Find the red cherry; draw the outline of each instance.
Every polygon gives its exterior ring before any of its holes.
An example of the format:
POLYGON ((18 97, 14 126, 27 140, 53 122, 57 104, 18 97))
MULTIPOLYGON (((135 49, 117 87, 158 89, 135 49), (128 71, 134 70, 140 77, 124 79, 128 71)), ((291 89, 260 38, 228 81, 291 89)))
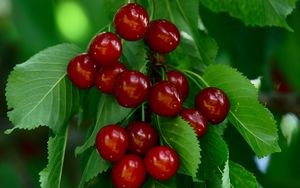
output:
POLYGON ((86 89, 91 87, 94 85, 94 81, 96 73, 95 64, 89 57, 88 54, 80 54, 73 58, 69 63, 67 68, 67 72, 70 80, 78 87, 84 89, 86 89))
POLYGON ((135 3, 129 3, 118 10, 114 18, 114 26, 116 31, 120 36, 126 40, 134 41, 143 38, 144 35, 147 30, 148 25, 149 21, 149 17, 146 10, 141 6, 135 3))
POLYGON ((130 108, 136 107, 146 100, 150 92, 150 82, 148 77, 141 73, 137 71, 130 71, 128 70, 119 75, 115 82, 114 87, 114 95, 119 104, 122 106, 130 108))
POLYGON ((224 92, 217 88, 211 87, 209 87, 204 89, 198 93, 195 99, 196 109, 200 111, 204 116, 207 120, 213 124, 218 124, 222 122, 226 117, 229 111, 230 107, 230 103, 228 98, 224 92))
POLYGON ((128 147, 128 137, 127 133, 125 129, 117 125, 108 125, 102 128, 101 128, 97 135, 96 140, 96 147, 99 153, 105 160, 112 161, 116 161, 120 159, 124 156, 126 151, 128 147))
POLYGON ((181 97, 183 101, 185 100, 188 94, 189 88, 188 80, 187 79, 181 72, 177 71, 170 71, 168 72, 167 73, 167 80, 174 84, 178 89, 180 91, 181 97))
POLYGON ((122 45, 120 39, 114 33, 108 32, 104 32, 95 36, 89 46, 89 52, 88 52, 91 57, 98 65, 99 66, 109 66, 114 64, 118 62, 119 57, 121 56, 122 50, 122 45))
POLYGON ((272 65, 271 70, 271 74, 274 87, 275 90, 280 93, 289 93, 293 91, 293 89, 290 84, 284 76, 281 71, 277 66, 272 65))
POLYGON ((148 29, 145 35, 145 40, 149 47, 154 51, 161 53, 167 53, 173 51, 179 45, 180 39, 180 34, 176 26, 172 23, 166 20, 155 20, 151 22, 150 23, 148 29))
POLYGON ((202 137, 205 132, 206 132, 207 126, 207 121, 203 115, 197 110, 193 109, 183 109, 180 114, 182 118, 186 121, 191 125, 198 136, 198 137, 202 137))
POLYGON ((127 130, 128 135, 129 139, 129 144, 128 149, 133 153, 140 155, 144 155, 147 151, 158 143, 158 135, 156 131, 151 125, 151 124, 144 122, 136 121, 128 125, 127 130))
POLYGON ((168 81, 161 81, 156 83, 153 87, 149 97, 149 105, 151 110, 157 114, 161 116, 174 116, 178 114, 182 105, 182 101, 180 97, 179 92, 175 85, 172 83, 168 81))
POLYGON ((179 157, 176 152, 172 148, 165 146, 156 146, 149 150, 146 155, 144 159, 146 170, 151 176, 158 180, 166 180, 170 178, 174 175, 175 175, 179 167, 179 157))
POLYGON ((141 187, 145 179, 146 175, 145 167, 143 161, 140 157, 137 156, 132 154, 128 154, 119 161, 115 163, 112 169, 112 181, 115 187, 118 188, 136 188, 141 187))
POLYGON ((113 93, 113 89, 114 83, 118 75, 127 70, 127 69, 123 63, 118 63, 111 66, 104 67, 100 69, 96 76, 95 86, 96 84, 96 86, 101 92, 110 94, 113 93))

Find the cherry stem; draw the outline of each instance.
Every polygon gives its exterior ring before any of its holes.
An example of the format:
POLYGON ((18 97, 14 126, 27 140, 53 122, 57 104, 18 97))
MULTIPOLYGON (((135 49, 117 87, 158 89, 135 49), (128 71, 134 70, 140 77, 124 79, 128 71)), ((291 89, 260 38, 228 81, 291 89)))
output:
POLYGON ((198 80, 193 79, 195 78, 190 75, 185 73, 185 77, 186 76, 193 82, 198 86, 196 87, 199 87, 200 89, 204 88, 200 85, 202 84, 198 84, 200 83, 196 81, 198 80))
POLYGON ((111 24, 109 24, 108 27, 108 32, 111 32, 111 24))
MULTIPOLYGON (((180 71, 182 72, 191 80, 201 89, 202 89, 204 85, 204 87, 209 87, 209 85, 201 75, 195 73, 195 72, 184 69, 180 71), (200 81, 200 85, 199 82, 194 78, 196 78, 200 81)), ((168 66, 175 70, 178 70, 179 71, 175 66, 169 65, 168 66)))
POLYGON ((182 70, 182 72, 187 73, 185 74, 189 76, 189 78, 192 78, 190 76, 193 76, 197 78, 201 83, 204 87, 209 87, 209 84, 205 81, 203 77, 201 76, 200 75, 188 70, 182 70))
POLYGON ((145 103, 142 103, 141 108, 141 115, 142 117, 141 118, 144 123, 145 121, 145 103))
POLYGON ((160 139, 160 145, 165 145, 163 143, 165 142, 168 146, 172 147, 170 143, 168 141, 164 136, 162 132, 160 124, 159 117, 158 115, 155 115, 156 121, 159 131, 161 134, 160 135, 162 139, 160 139))
POLYGON ((149 3, 151 8, 150 9, 150 15, 149 20, 152 20, 155 12, 154 0, 148 0, 148 4, 149 3))
POLYGON ((159 67, 161 68, 161 74, 162 80, 166 80, 166 74, 165 70, 163 66, 159 67))
POLYGON ((169 0, 165 0, 166 4, 166 8, 168 13, 169 13, 170 19, 173 23, 174 22, 174 18, 170 4, 169 0))

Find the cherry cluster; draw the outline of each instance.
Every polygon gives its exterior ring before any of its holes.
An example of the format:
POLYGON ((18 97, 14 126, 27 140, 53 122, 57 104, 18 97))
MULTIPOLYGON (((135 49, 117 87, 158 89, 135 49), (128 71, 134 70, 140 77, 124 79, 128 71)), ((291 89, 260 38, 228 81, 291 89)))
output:
MULTIPOLYGON (((208 123, 218 124, 224 120, 229 112, 230 104, 226 94, 218 88, 208 87, 199 92, 195 98, 195 108, 183 108, 183 103, 189 92, 189 83, 184 74, 176 70, 168 70, 163 55, 176 49, 180 42, 180 34, 176 26, 169 21, 161 19, 149 21, 148 13, 143 7, 135 3, 129 3, 118 10, 113 20, 115 32, 102 32, 93 38, 86 53, 78 55, 69 62, 67 70, 70 79, 78 88, 87 89, 96 86, 101 93, 113 94, 119 105, 128 108, 136 108, 145 102, 150 111, 160 116, 171 117, 179 115, 191 125, 199 138, 205 133, 208 123), (119 59, 122 53, 122 43, 119 37, 129 41, 135 41, 143 39, 149 48, 149 66, 147 75, 135 70, 129 70, 119 59), (158 67, 163 69, 159 75, 158 67)), ((126 129, 118 125, 108 125, 99 130, 96 140, 96 148, 103 159, 113 162, 112 175, 113 182, 116 187, 138 187, 142 185, 147 173, 158 180, 166 180, 176 174, 179 166, 179 157, 175 150, 166 146, 158 146, 159 135, 153 127, 144 121, 135 121, 129 124, 126 129)))
POLYGON ((179 165, 179 157, 173 149, 167 146, 158 146, 159 137, 157 132, 151 124, 139 121, 134 121, 127 126, 126 129, 121 127, 118 125, 108 125, 102 128, 98 133, 96 139, 96 147, 99 153, 102 157, 104 159, 111 162, 115 162, 112 168, 112 180, 115 187, 140 187, 143 183, 146 177, 146 172, 151 176, 159 180, 165 180, 170 178, 177 172, 179 165))

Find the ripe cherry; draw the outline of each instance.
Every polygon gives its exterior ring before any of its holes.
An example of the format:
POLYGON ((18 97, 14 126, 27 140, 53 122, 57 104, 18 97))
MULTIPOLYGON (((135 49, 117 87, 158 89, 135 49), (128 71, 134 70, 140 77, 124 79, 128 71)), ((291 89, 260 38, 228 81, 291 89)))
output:
POLYGON ((105 160, 112 161, 116 161, 122 158, 127 150, 128 146, 128 137, 127 133, 125 129, 117 125, 108 125, 102 128, 101 128, 97 135, 96 140, 96 147, 99 153, 105 160))
POLYGON ((195 101, 196 109, 200 111, 205 117, 207 120, 213 124, 218 124, 222 122, 226 117, 229 111, 230 107, 230 103, 228 98, 224 92, 217 88, 212 87, 208 87, 199 92, 196 96, 195 101))
POLYGON ((144 122, 137 121, 130 123, 127 127, 127 131, 129 139, 129 144, 128 149, 133 153, 140 155, 144 155, 147 151, 158 143, 158 135, 156 131, 151 125, 151 124, 144 122))
POLYGON ((145 35, 145 40, 149 47, 154 51, 161 53, 167 53, 173 51, 179 45, 180 39, 180 35, 178 30, 176 26, 172 23, 166 20, 155 20, 151 22, 150 23, 148 29, 145 35))
POLYGON ((170 178, 174 175, 175 175, 179 167, 179 157, 176 152, 172 148, 165 146, 156 146, 149 150, 146 155, 144 159, 146 170, 151 176, 158 180, 166 180, 170 178))
POLYGON ((115 15, 114 20, 114 26, 116 31, 120 36, 126 40, 134 41, 143 38, 144 35, 147 30, 148 25, 149 21, 149 17, 146 10, 141 6, 135 3, 130 3, 120 8, 115 15))
POLYGON ((141 187, 145 179, 146 175, 145 167, 143 161, 140 157, 137 156, 132 154, 127 154, 129 155, 124 156, 121 160, 114 164, 113 168, 112 169, 112 181, 115 187, 118 188, 136 188, 141 187))
POLYGON ((182 105, 182 101, 178 90, 174 84, 168 81, 160 81, 155 84, 152 89, 149 98, 149 105, 151 110, 157 114, 161 116, 174 116, 178 114, 180 110, 182 105))
POLYGON ((203 135, 206 131, 207 127, 207 123, 208 123, 204 116, 197 110, 193 109, 183 109, 180 114, 182 118, 190 124, 193 128, 195 132, 198 136, 198 137, 202 137, 203 135))
POLYGON ((90 58, 88 55, 89 54, 80 54, 73 58, 69 63, 67 68, 67 72, 70 79, 76 86, 80 88, 85 89, 92 87, 94 85, 94 81, 96 73, 95 64, 90 58))
POLYGON ((141 73, 137 71, 132 71, 128 70, 120 74, 116 80, 114 86, 114 95, 119 104, 122 106, 130 108, 136 107, 146 100, 150 92, 150 82, 148 77, 141 73))
POLYGON ((118 63, 111 66, 104 67, 100 69, 96 76, 95 86, 96 84, 96 86, 101 92, 110 94, 113 93, 113 89, 114 83, 118 75, 127 70, 127 69, 123 63, 118 63))
POLYGON ((118 62, 119 57, 121 56, 122 50, 122 45, 120 39, 114 33, 108 32, 104 32, 95 36, 89 46, 89 52, 88 52, 92 59, 96 62, 98 66, 107 66, 112 65, 118 62))
POLYGON ((188 80, 187 79, 181 72, 177 71, 170 71, 168 72, 167 73, 167 80, 174 84, 180 92, 180 95, 183 102, 186 98, 188 94, 189 88, 188 80))

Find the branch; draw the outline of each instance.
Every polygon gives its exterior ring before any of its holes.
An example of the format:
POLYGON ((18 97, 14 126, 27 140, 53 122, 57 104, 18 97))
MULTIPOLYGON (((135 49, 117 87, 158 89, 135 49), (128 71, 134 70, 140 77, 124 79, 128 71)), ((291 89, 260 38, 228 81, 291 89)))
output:
POLYGON ((273 93, 260 93, 259 96, 259 101, 271 110, 275 110, 279 112, 284 113, 290 112, 293 113, 300 119, 300 94, 298 93, 290 93, 284 94, 272 92, 273 93))

